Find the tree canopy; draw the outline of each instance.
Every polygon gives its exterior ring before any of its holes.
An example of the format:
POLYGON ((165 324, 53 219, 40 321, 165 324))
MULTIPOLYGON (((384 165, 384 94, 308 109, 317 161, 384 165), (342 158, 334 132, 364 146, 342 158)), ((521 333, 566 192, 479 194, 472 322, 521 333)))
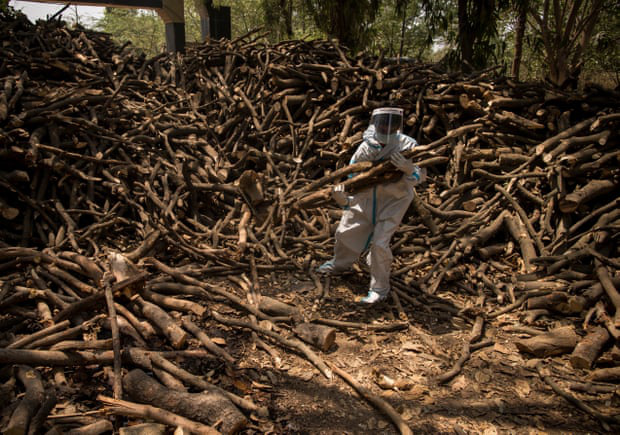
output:
MULTIPOLYGON (((440 61, 449 70, 478 70, 499 65, 505 73, 519 79, 545 79, 557 87, 577 86, 580 77, 593 78, 592 71, 597 70, 596 78, 613 87, 618 86, 620 55, 617 48, 620 37, 620 2, 616 0, 481 0, 343 0, 261 0, 231 1, 219 0, 212 4, 230 6, 233 38, 261 28, 270 42, 294 39, 336 39, 353 55, 362 51, 398 58, 410 58, 426 62, 440 61)), ((154 55, 164 49, 164 26, 154 12, 107 8, 104 16, 97 24, 98 29, 111 33, 121 41, 130 41, 149 55, 154 55)), ((200 41, 200 21, 193 1, 186 0, 186 40, 200 41)))

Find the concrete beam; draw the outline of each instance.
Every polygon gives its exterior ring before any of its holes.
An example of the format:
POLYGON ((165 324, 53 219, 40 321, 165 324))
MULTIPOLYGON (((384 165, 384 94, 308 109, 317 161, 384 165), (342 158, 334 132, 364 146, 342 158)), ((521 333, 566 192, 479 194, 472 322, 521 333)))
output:
POLYGON ((161 0, 162 6, 156 9, 161 18, 163 19, 166 24, 171 23, 184 23, 184 0, 161 0))
POLYGON ((194 0, 195 7, 200 17, 201 33, 201 38, 204 42, 210 35, 209 22, 209 15, 207 5, 207 0, 194 0))
MULTIPOLYGON (((185 47, 184 0, 79 0, 75 1, 65 2, 75 5, 83 5, 107 7, 114 7, 140 9, 150 9, 155 10, 165 23, 166 39, 166 46, 169 51, 178 51, 183 52, 185 47)), ((38 2, 60 4, 62 0, 30 0, 38 2)))
POLYGON ((63 2, 62 0, 30 0, 35 2, 59 4, 65 3, 69 3, 73 5, 83 5, 107 7, 119 7, 130 8, 155 9, 163 7, 163 0, 89 0, 67 1, 63 2))

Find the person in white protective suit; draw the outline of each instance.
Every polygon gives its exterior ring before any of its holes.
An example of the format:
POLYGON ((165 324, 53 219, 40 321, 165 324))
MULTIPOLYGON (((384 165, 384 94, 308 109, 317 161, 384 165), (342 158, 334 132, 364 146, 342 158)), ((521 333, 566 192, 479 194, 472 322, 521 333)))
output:
POLYGON ((362 253, 369 248, 367 259, 370 269, 370 289, 361 302, 370 304, 385 300, 390 290, 390 271, 392 260, 390 241, 406 212, 413 198, 415 186, 425 180, 426 172, 411 161, 403 157, 401 153, 418 145, 413 138, 402 133, 403 123, 403 110, 399 108, 379 108, 372 112, 369 126, 363 135, 363 140, 351 159, 350 164, 362 161, 380 161, 388 159, 404 174, 398 181, 381 184, 363 190, 351 196, 346 195, 342 184, 335 186, 332 191, 332 199, 345 209, 335 234, 334 257, 318 267, 318 272, 326 274, 337 274, 349 269, 362 253))

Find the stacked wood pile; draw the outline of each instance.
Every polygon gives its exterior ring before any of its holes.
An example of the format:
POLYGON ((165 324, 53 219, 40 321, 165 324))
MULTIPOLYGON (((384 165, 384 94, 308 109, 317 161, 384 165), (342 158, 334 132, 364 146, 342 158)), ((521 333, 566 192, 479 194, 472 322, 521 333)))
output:
MULTIPOLYGON (((111 413, 153 418, 198 432, 237 432, 252 414, 266 415, 263 406, 212 384, 171 362, 176 356, 200 357, 234 367, 235 357, 208 337, 200 325, 205 318, 251 332, 265 350, 274 344, 306 356, 326 377, 333 372, 320 353, 333 343, 333 330, 308 318, 296 308, 260 295, 260 276, 277 270, 313 274, 314 267, 331 256, 331 237, 340 212, 329 200, 330 186, 343 181, 351 192, 395 175, 390 163, 347 165, 374 108, 389 105, 406 109, 406 132, 422 145, 408 154, 429 171, 429 182, 420 189, 394 241, 393 294, 414 309, 452 294, 453 314, 472 322, 481 317, 489 321, 512 310, 524 309, 524 323, 535 324, 540 317, 566 316, 574 327, 544 331, 517 343, 521 350, 540 357, 570 352, 575 368, 595 369, 598 356, 613 347, 620 334, 619 253, 619 95, 593 87, 578 94, 560 92, 539 84, 515 83, 488 70, 466 76, 443 73, 431 65, 397 63, 365 54, 349 58, 336 43, 293 41, 267 46, 259 33, 230 41, 210 41, 189 49, 185 56, 164 54, 147 60, 127 46, 114 45, 107 35, 42 21, 35 27, 23 18, 3 16, 0 32, 0 221, 0 331, 4 420, 7 433, 35 433, 41 428, 98 425, 105 431, 109 421, 92 417, 47 419, 57 401, 55 385, 67 384, 65 367, 102 365, 112 391, 89 398, 111 413), (222 316, 215 307, 232 306, 237 316, 222 316), (195 341, 209 351, 194 349, 195 341)), ((617 368, 591 371, 593 379, 620 376, 617 368)))

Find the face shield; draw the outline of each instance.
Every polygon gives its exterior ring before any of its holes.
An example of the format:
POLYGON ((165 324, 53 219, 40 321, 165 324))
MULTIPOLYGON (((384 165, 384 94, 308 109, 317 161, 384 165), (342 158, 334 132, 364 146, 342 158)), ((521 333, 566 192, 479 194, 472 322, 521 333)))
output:
POLYGON ((403 126, 403 109, 397 108, 381 108, 373 110, 371 117, 370 125, 374 126, 376 139, 385 146, 389 144, 393 138, 394 140, 398 133, 402 132, 403 126))

